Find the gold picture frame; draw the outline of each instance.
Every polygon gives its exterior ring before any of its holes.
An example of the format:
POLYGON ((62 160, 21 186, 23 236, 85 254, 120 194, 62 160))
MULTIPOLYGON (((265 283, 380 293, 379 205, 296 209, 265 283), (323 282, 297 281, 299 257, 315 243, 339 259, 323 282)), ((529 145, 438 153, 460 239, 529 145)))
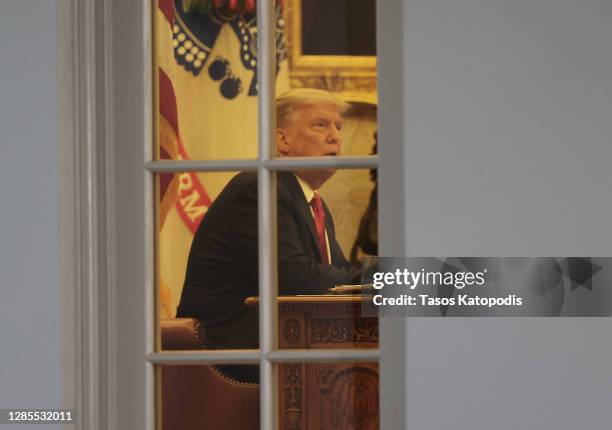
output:
POLYGON ((287 24, 287 42, 290 82, 291 88, 304 87, 318 88, 339 93, 347 102, 353 102, 377 105, 376 60, 376 56, 328 55, 304 55, 302 49, 302 0, 285 0, 285 17, 287 24))

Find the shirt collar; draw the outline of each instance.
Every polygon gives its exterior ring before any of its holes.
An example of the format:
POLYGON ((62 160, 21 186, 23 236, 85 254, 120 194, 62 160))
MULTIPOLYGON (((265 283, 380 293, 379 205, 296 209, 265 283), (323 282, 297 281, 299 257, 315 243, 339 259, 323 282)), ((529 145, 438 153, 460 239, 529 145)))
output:
POLYGON ((311 201, 314 196, 316 190, 313 190, 298 174, 294 174, 302 190, 307 202, 310 204, 311 201))

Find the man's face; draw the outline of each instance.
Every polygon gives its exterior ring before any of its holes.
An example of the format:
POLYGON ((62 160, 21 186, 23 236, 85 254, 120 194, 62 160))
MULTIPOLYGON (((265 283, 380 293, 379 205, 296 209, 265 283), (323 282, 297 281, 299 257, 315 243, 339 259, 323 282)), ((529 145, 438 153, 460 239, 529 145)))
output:
POLYGON ((341 140, 340 131, 342 127, 342 118, 336 107, 330 104, 317 104, 296 109, 288 119, 288 123, 282 130, 281 141, 278 147, 280 154, 286 156, 309 156, 340 155, 341 147, 341 140))
MULTIPOLYGON (((276 139, 277 148, 280 155, 285 156, 337 156, 341 155, 342 142, 340 133, 343 121, 340 113, 336 107, 332 104, 323 103, 299 108, 294 111, 288 120, 288 124, 277 130, 276 139)), ((334 174, 336 170, 312 170, 296 172, 316 189, 334 174)))

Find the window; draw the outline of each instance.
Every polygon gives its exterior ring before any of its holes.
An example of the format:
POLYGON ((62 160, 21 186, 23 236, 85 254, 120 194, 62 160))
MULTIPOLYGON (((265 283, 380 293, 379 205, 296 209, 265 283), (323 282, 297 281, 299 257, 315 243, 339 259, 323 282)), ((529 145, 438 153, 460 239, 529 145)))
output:
MULTIPOLYGON (((86 393, 83 412, 87 422, 103 425, 97 418, 103 416, 115 428, 153 428, 158 419, 156 415, 155 366, 211 363, 220 361, 236 363, 259 363, 262 369, 261 388, 261 410, 262 428, 272 428, 277 418, 277 364, 376 362, 381 358, 378 350, 356 348, 348 350, 281 350, 277 349, 278 330, 276 314, 276 274, 275 205, 275 177, 286 170, 332 167, 342 170, 380 168, 380 177, 385 176, 386 164, 378 166, 378 158, 371 156, 282 159, 273 157, 271 147, 261 142, 272 142, 273 95, 272 84, 275 73, 271 59, 273 37, 261 29, 272 30, 266 24, 274 21, 271 4, 259 4, 261 48, 258 75, 259 90, 258 157, 205 160, 162 160, 153 152, 156 79, 153 75, 151 18, 158 2, 127 3, 108 0, 95 5, 75 6, 73 20, 77 33, 78 50, 82 63, 86 65, 77 96, 89 110, 77 110, 76 118, 89 118, 84 123, 97 125, 87 141, 99 144, 91 158, 96 166, 86 174, 103 179, 94 186, 99 207, 84 215, 103 242, 90 242, 91 249, 100 249, 95 261, 101 262, 100 271, 109 270, 103 275, 94 271, 90 298, 99 319, 93 322, 85 312, 80 315, 89 322, 84 334, 96 333, 92 348, 85 348, 82 364, 89 363, 91 372, 80 390, 86 393), (224 172, 238 170, 257 171, 259 184, 259 266, 260 286, 260 350, 222 351, 203 351, 184 353, 160 352, 154 343, 157 314, 155 247, 156 223, 153 209, 156 203, 155 177, 165 173, 178 172, 224 172), (105 381, 97 394, 86 389, 88 381, 105 381), (147 408, 141 409, 142 400, 146 400, 147 408)), ((387 225, 396 237, 403 224, 401 212, 395 223, 387 225)), ((389 112, 397 111, 396 98, 389 97, 389 112)), ((394 157, 390 146, 385 152, 401 164, 401 157, 394 157)), ((395 191, 402 191, 401 180, 395 191)), ((85 267, 93 267, 85 258, 85 267)), ((86 227, 74 226, 80 232, 86 227)), ((383 340, 382 353, 387 350, 383 340)))
MULTIPOLYGON (((190 9, 180 2, 165 2, 155 12, 155 73, 157 77, 157 142, 153 152, 157 157, 145 166, 154 175, 156 186, 157 217, 157 310, 147 309, 148 313, 173 317, 173 309, 181 290, 187 251, 192 238, 214 199, 237 170, 257 172, 258 196, 257 223, 248 226, 258 231, 259 292, 250 305, 259 309, 259 349, 203 350, 175 353, 157 347, 146 359, 157 366, 157 380, 162 392, 161 415, 164 424, 181 415, 173 413, 176 403, 169 391, 185 393, 185 387, 173 386, 183 370, 197 378, 207 371, 207 364, 214 363, 213 370, 231 376, 236 363, 258 364, 260 371, 260 406, 261 428, 271 428, 278 421, 287 429, 292 421, 304 424, 316 408, 317 421, 341 420, 340 427, 353 427, 358 421, 370 428, 378 428, 378 370, 375 364, 378 359, 376 320, 371 325, 367 349, 359 349, 360 342, 345 342, 345 349, 328 349, 334 344, 322 334, 319 341, 297 349, 285 341, 300 332, 299 314, 295 319, 284 316, 291 296, 277 303, 279 263, 278 234, 277 181, 286 181, 284 173, 304 169, 339 168, 338 183, 328 201, 339 200, 337 207, 346 207, 337 196, 350 189, 351 182, 365 179, 368 183, 369 171, 354 168, 377 168, 377 156, 370 155, 375 127, 375 106, 357 103, 346 123, 353 124, 352 138, 345 147, 359 154, 360 127, 371 126, 367 142, 361 142, 361 152, 365 155, 277 158, 275 140, 275 89, 282 91, 284 70, 287 66, 284 38, 284 13, 281 6, 275 7, 270 2, 259 5, 258 12, 217 9, 203 13, 196 8, 190 9), (301 400, 299 393, 322 378, 323 373, 328 373, 330 387, 325 399, 338 400, 333 412, 301 400), (191 231, 178 263, 171 262, 181 251, 172 249, 180 239, 176 228, 169 234, 171 218, 176 211, 191 231), (279 341, 278 323, 291 334, 279 341), (292 394, 279 396, 279 381, 284 390, 295 390, 292 394), (255 34, 261 44, 259 52, 253 49, 255 34), (359 402, 367 398, 368 407, 360 409, 359 402), (220 48, 222 44, 235 44, 234 49, 220 48), (178 276, 171 274, 173 264, 178 276)), ((340 126, 314 115, 307 129, 327 138, 327 128, 340 126)), ((342 324, 357 332, 353 318, 339 320, 335 311, 317 323, 342 324)), ((209 307, 202 317, 210 323, 216 310, 209 307)), ((300 330, 311 330, 307 317, 300 330)), ((366 191, 360 200, 366 205, 370 193, 366 191)), ((209 333, 201 335, 210 341, 215 338, 209 333)), ((182 315, 194 316, 192 308, 182 315)), ((184 396, 197 395, 188 390, 184 396)), ((259 388, 253 384, 244 390, 259 388)), ((323 304, 328 298, 317 297, 323 304)), ((220 332, 229 331, 225 324, 220 332)))

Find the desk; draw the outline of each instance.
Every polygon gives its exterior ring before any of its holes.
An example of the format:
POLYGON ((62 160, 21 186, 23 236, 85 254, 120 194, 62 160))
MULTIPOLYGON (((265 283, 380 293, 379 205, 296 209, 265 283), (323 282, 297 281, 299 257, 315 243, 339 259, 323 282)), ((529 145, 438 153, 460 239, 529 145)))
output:
MULTIPOLYGON (((379 428, 378 377, 378 365, 372 363, 316 364, 284 364, 279 366, 279 411, 282 430, 313 430, 317 429, 344 430, 375 430, 379 428)), ((362 317, 360 310, 361 296, 287 296, 278 298, 279 308, 279 348, 284 349, 314 349, 378 348, 378 320, 373 317, 362 317)), ((258 306, 258 298, 252 297, 246 300, 247 305, 258 306)))

